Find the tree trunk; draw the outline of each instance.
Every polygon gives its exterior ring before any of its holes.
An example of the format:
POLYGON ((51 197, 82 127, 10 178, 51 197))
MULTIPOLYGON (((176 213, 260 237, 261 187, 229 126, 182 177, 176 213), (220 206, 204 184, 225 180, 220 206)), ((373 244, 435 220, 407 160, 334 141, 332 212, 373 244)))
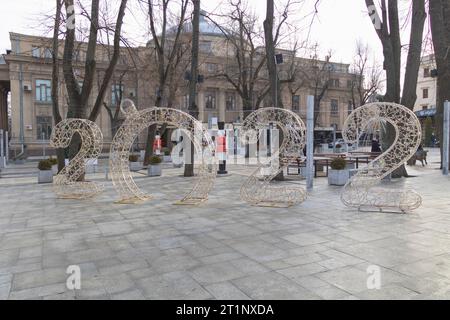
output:
MULTIPOLYGON (((62 0, 56 0, 56 9, 54 29, 52 44, 52 84, 51 88, 52 102, 52 109, 53 117, 55 125, 62 121, 62 117, 60 113, 59 106, 59 60, 58 56, 59 50, 59 41, 58 37, 60 29, 61 22, 62 6, 63 5, 62 0)), ((65 167, 65 151, 61 148, 57 148, 56 152, 58 163, 58 173, 65 167)))
MULTIPOLYGON (((401 46, 398 4, 398 0, 388 0, 388 5, 386 5, 386 0, 381 0, 381 4, 382 16, 380 17, 377 12, 373 12, 374 4, 374 0, 365 0, 370 16, 376 13, 376 19, 373 19, 376 32, 379 37, 383 47, 384 63, 384 68, 386 71, 386 93, 383 101, 387 102, 400 103, 400 94, 401 88, 400 81, 401 59, 401 46), (380 20, 378 25, 376 20, 380 20)), ((417 83, 418 71, 420 64, 420 54, 422 46, 422 40, 423 28, 425 19, 424 0, 413 0, 413 15, 411 23, 411 29, 410 46, 408 52, 408 57, 405 74, 405 84, 402 101, 401 102, 407 103, 407 107, 412 108, 416 100, 415 93, 417 83)), ((386 128, 382 134, 383 144, 383 149, 388 148, 393 142, 395 138, 395 131, 391 124, 387 124, 386 128)), ((404 165, 392 173, 392 177, 407 177, 408 175, 404 165)))
POLYGON ((282 104, 280 85, 278 77, 276 64, 275 59, 275 45, 273 33, 274 23, 274 0, 267 0, 267 5, 266 18, 264 22, 265 45, 266 53, 266 60, 269 78, 270 86, 270 94, 272 102, 273 107, 277 106, 281 108, 282 104))
MULTIPOLYGON (((198 109, 196 101, 197 92, 198 72, 199 39, 199 32, 200 10, 200 0, 193 0, 194 8, 192 24, 192 46, 191 69, 191 77, 189 87, 189 113, 198 120, 198 109)), ((195 143, 191 142, 190 155, 190 163, 185 163, 184 174, 185 177, 190 177, 194 176, 194 161, 195 149, 194 144, 195 143)), ((185 140, 184 143, 188 143, 185 140)))
POLYGON ((417 97, 417 83, 420 65, 420 61, 422 49, 422 44, 424 25, 426 19, 425 4, 425 0, 414 0, 413 3, 412 14, 411 31, 407 62, 401 104, 413 110, 417 97))

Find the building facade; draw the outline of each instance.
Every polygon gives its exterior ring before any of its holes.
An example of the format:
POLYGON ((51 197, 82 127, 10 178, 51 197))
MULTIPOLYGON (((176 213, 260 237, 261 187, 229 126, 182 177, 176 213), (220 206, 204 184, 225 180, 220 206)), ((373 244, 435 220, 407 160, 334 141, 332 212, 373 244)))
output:
POLYGON ((432 109, 436 109, 437 89, 437 78, 433 71, 436 70, 436 63, 433 55, 428 55, 423 57, 422 57, 419 71, 416 94, 417 94, 417 99, 414 107, 414 111, 418 111, 432 109))
MULTIPOLYGON (((14 33, 10 33, 11 49, 4 57, 5 64, 0 65, 0 74, 9 79, 0 79, 1 90, 4 97, 10 90, 11 108, 11 122, 9 126, 2 112, 2 126, 9 127, 11 147, 27 144, 28 149, 41 149, 43 144, 47 144, 54 124, 52 113, 51 86, 52 68, 51 39, 14 33)), ((222 33, 202 18, 200 29, 200 72, 202 79, 198 86, 197 104, 199 112, 199 119, 206 126, 213 121, 225 122, 230 125, 241 123, 244 117, 242 98, 230 81, 219 75, 225 70, 235 67, 234 54, 222 33)), ((151 40, 146 47, 122 48, 121 56, 104 102, 105 106, 96 121, 103 133, 106 145, 112 140, 115 122, 110 118, 123 98, 131 98, 140 109, 153 107, 158 93, 155 65, 151 58, 154 49, 151 40)), ((339 131, 347 116, 353 109, 351 101, 351 82, 354 77, 349 71, 349 65, 325 61, 317 61, 316 65, 327 66, 327 78, 322 81, 328 81, 327 90, 321 102, 320 113, 316 123, 317 130, 331 130, 334 124, 339 131)), ((292 91, 292 83, 281 86, 283 107, 298 113, 304 120, 306 117, 306 103, 308 95, 313 95, 316 90, 311 81, 307 81, 303 78, 294 81, 298 86, 292 91)), ((102 75, 108 65, 111 47, 101 45, 97 51, 97 74, 88 107, 93 107, 102 75)), ((187 112, 189 102, 187 77, 181 77, 171 106, 187 112)), ((309 72, 310 60, 296 57, 286 51, 278 50, 285 55, 285 63, 279 67, 280 78, 289 73, 290 62, 294 61, 306 76, 309 72)), ((82 85, 85 53, 87 48, 87 43, 78 43, 74 54, 76 75, 82 85)), ((68 103, 67 93, 64 85, 59 85, 60 113, 65 117, 68 103)), ((260 83, 255 93, 257 99, 266 84, 267 73, 263 67, 260 83)), ((258 107, 271 106, 270 99, 264 98, 258 107)), ((60 82, 64 81, 61 64, 60 69, 60 82)), ((186 63, 184 71, 190 69, 186 63)), ((190 30, 185 30, 187 38, 190 30)))

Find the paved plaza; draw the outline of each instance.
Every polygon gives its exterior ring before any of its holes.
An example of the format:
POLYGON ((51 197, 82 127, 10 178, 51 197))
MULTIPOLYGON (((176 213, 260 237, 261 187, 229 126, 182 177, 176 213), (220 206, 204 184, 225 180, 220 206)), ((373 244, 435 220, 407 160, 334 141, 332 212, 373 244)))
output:
MULTIPOLYGON (((450 178, 442 176, 438 169, 438 152, 432 150, 427 167, 407 168, 414 177, 392 182, 394 188, 415 188, 423 197, 423 206, 410 214, 375 213, 361 212, 346 208, 339 199, 340 187, 328 187, 326 178, 315 179, 315 187, 304 204, 286 209, 252 207, 241 201, 238 190, 251 169, 241 166, 230 166, 228 175, 217 179, 208 202, 196 207, 172 205, 187 191, 193 180, 181 177, 181 171, 167 165, 161 178, 151 178, 136 174, 136 182, 145 190, 153 195, 154 199, 140 205, 116 205, 117 195, 103 173, 88 176, 105 184, 106 191, 91 201, 57 200, 50 185, 38 185, 32 173, 36 163, 8 168, 0 180, 0 299, 450 299, 450 178), (77 264, 81 270, 81 290, 68 290, 66 268, 77 264), (368 266, 380 267, 381 283, 380 289, 368 289, 368 266)), ((292 178, 287 183, 306 185, 305 181, 292 178)))

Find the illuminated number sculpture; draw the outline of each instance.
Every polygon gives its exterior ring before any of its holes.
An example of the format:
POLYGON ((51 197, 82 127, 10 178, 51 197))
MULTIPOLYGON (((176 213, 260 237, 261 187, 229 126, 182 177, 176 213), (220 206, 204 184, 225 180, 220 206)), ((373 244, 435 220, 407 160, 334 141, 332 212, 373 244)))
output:
POLYGON ((303 150, 305 146, 305 138, 306 128, 300 116, 289 110, 277 108, 263 108, 254 112, 247 117, 243 124, 243 131, 245 136, 249 138, 249 143, 255 143, 258 139, 260 130, 264 130, 271 124, 280 128, 283 135, 283 139, 279 149, 274 152, 268 160, 259 167, 253 173, 245 182, 242 186, 240 193, 243 200, 253 205, 269 207, 289 207, 302 202, 306 199, 306 193, 305 189, 301 187, 274 186, 269 183, 292 161, 296 162, 299 158, 303 157, 303 150), (262 174, 263 169, 269 169, 268 173, 262 174))
POLYGON ((55 148, 64 148, 68 147, 75 133, 78 133, 81 138, 81 146, 79 152, 59 174, 55 177, 53 185, 55 193, 61 198, 70 199, 84 199, 93 197, 103 191, 103 186, 94 182, 82 181, 78 181, 85 172, 86 159, 97 159, 102 149, 103 141, 103 135, 98 125, 91 121, 84 119, 77 119, 73 118, 64 120, 57 124, 53 130, 51 137, 51 146, 55 148))
POLYGON ((127 116, 122 126, 116 134, 113 140, 110 153, 110 171, 113 184, 120 197, 119 203, 138 203, 152 198, 142 191, 135 183, 129 168, 129 154, 133 143, 139 134, 148 127, 154 124, 166 124, 175 126, 182 130, 185 134, 194 144, 195 149, 200 161, 198 169, 198 177, 191 191, 181 200, 175 204, 195 205, 207 200, 209 192, 213 187, 217 171, 217 164, 213 158, 214 145, 210 135, 200 122, 188 114, 179 110, 167 108, 153 108, 137 111, 134 105, 130 105, 127 110, 124 110, 127 116))
POLYGON ((419 120, 413 112, 402 105, 390 103, 371 103, 358 108, 349 115, 344 124, 343 131, 343 136, 347 143, 356 143, 359 138, 359 133, 376 121, 382 124, 390 123, 395 130, 395 138, 393 143, 385 152, 369 163, 367 167, 360 169, 346 184, 341 195, 342 202, 347 206, 367 211, 386 211, 405 212, 419 208, 422 202, 421 196, 412 190, 399 190, 384 188, 377 186, 383 178, 389 175, 413 156, 421 142, 421 126, 419 120))

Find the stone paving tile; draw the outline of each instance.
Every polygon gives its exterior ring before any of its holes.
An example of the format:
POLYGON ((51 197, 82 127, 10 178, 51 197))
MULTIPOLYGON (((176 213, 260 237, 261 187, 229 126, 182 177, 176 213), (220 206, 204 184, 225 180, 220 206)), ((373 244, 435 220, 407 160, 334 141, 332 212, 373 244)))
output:
POLYGON ((279 274, 272 272, 257 275, 253 275, 232 281, 236 286, 248 296, 253 299, 262 300, 272 300, 313 299, 320 298, 308 290, 298 285, 279 274))
POLYGON ((242 242, 232 240, 228 245, 243 254, 254 260, 261 262, 276 260, 288 257, 288 253, 284 250, 278 248, 273 245, 267 243, 255 241, 246 241, 242 242))
POLYGON ((205 289, 213 295, 215 299, 222 300, 249 300, 250 298, 230 282, 224 282, 220 283, 216 283, 205 286, 205 289))
POLYGON ((208 292, 187 274, 183 272, 175 272, 173 273, 168 273, 138 280, 136 280, 137 286, 142 289, 144 297, 147 299, 156 300, 188 300, 192 299, 194 300, 209 299, 213 296, 208 292))
POLYGON ((47 284, 65 283, 67 277, 65 268, 51 268, 53 269, 48 269, 18 273, 14 275, 12 289, 14 291, 44 286, 47 284))
POLYGON ((220 263, 204 265, 191 269, 190 273, 193 279, 194 279, 202 285, 228 281, 230 280, 239 278, 244 276, 245 274, 232 264, 228 262, 220 262, 220 263))
POLYGON ((357 294, 356 295, 358 298, 366 300, 406 300, 415 298, 418 294, 418 293, 401 286, 391 285, 390 286, 384 287, 384 286, 379 289, 373 289, 364 291, 357 294))
POLYGON ((317 263, 309 263, 311 264, 306 264, 298 266, 280 269, 277 272, 289 278, 303 277, 304 276, 311 275, 323 272, 325 272, 327 269, 317 263))
POLYGON ((128 291, 120 293, 119 293, 112 295, 112 299, 115 300, 145 300, 145 298, 141 291, 136 289, 128 291))

